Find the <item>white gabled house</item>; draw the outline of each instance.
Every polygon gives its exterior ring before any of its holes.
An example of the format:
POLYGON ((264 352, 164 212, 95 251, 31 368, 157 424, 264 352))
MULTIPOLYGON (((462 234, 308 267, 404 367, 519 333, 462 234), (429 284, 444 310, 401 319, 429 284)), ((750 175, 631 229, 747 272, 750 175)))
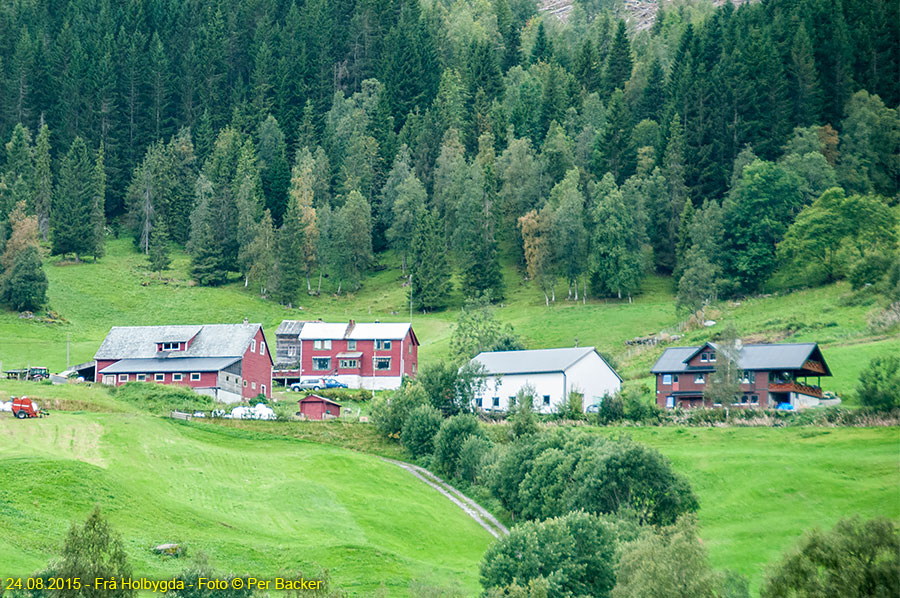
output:
POLYGON ((535 410, 542 413, 553 413, 563 405, 571 390, 583 394, 582 410, 593 404, 599 404, 604 396, 615 394, 621 387, 621 378, 593 347, 565 348, 515 351, 482 352, 471 361, 483 366, 487 374, 486 387, 474 400, 476 409, 491 411, 506 411, 520 390, 528 384, 533 388, 535 396, 535 410))

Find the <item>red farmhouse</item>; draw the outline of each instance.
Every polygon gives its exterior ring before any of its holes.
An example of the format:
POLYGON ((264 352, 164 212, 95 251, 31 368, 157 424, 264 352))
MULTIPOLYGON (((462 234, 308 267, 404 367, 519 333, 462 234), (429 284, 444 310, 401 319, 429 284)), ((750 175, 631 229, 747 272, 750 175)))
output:
MULTIPOLYGON (((818 405, 824 394, 818 384, 820 377, 832 375, 816 343, 800 344, 755 344, 742 346, 737 361, 737 366, 742 372, 741 394, 737 396, 736 406, 771 408, 783 403, 799 408, 818 405), (808 383, 810 376, 816 378, 816 385, 808 383)), ((667 349, 651 369, 656 378, 657 405, 661 408, 708 406, 703 397, 703 391, 710 375, 714 372, 718 357, 717 347, 713 342, 697 347, 677 347, 667 349)))
POLYGON ((417 353, 419 342, 409 323, 357 323, 352 320, 346 323, 311 322, 284 320, 276 331, 277 349, 275 378, 287 383, 301 380, 327 377, 334 378, 352 388, 391 389, 399 387, 403 376, 415 377, 417 370, 417 353))
POLYGON ((311 420, 319 420, 335 418, 340 416, 341 406, 337 403, 324 397, 316 395, 309 395, 298 401, 300 410, 300 414, 311 420))
POLYGON ((261 324, 251 324, 246 322, 241 324, 187 325, 163 326, 113 327, 95 355, 96 365, 95 381, 110 385, 121 385, 133 380, 190 386, 196 390, 224 402, 235 402, 256 397, 261 394, 271 398, 272 357, 269 351, 261 324))

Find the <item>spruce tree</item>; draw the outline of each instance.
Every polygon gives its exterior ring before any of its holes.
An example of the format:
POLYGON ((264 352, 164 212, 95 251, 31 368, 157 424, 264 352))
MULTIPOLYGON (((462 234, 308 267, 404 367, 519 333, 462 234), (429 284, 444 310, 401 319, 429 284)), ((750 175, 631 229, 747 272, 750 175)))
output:
POLYGON ((548 63, 552 57, 552 47, 551 43, 547 37, 543 21, 541 21, 538 26, 534 43, 532 47, 530 58, 531 63, 543 62, 548 63))
POLYGON ((429 310, 439 309, 446 306, 452 288, 451 273, 447 255, 447 248, 443 233, 443 229, 435 213, 429 210, 420 218, 412 244, 409 263, 410 291, 411 302, 416 309, 429 310))
POLYGON ((48 281, 43 269, 42 263, 38 249, 35 245, 30 245, 17 254, 11 267, 4 275, 0 284, 0 294, 4 303, 17 311, 29 310, 33 311, 43 306, 46 302, 46 293, 48 286, 48 281))
POLYGON ((104 147, 101 142, 97 155, 94 168, 93 179, 94 184, 90 218, 91 227, 90 238, 90 253, 94 256, 94 261, 105 254, 105 227, 106 223, 105 216, 106 194, 106 173, 104 165, 104 147))
POLYGON ((152 271, 156 272, 161 280, 162 271, 167 269, 171 262, 169 248, 170 239, 165 221, 159 218, 152 230, 150 237, 149 251, 148 256, 148 263, 152 271))
POLYGON ((33 196, 34 210, 38 220, 38 228, 44 241, 49 240, 50 226, 50 212, 52 201, 52 193, 53 189, 50 150, 50 132, 48 126, 42 125, 35 146, 35 163, 33 183, 33 196))
POLYGON ((284 135, 277 120, 270 114, 258 127, 257 140, 262 190, 265 200, 265 208, 270 210, 274 222, 279 225, 287 204, 287 190, 290 183, 290 168, 287 159, 287 149, 284 135))
POLYGON ((623 89, 626 82, 630 79, 633 63, 630 44, 628 38, 626 25, 624 20, 619 20, 616 32, 607 60, 603 81, 604 91, 610 95, 615 89, 623 89))
POLYGON ((76 261, 80 261, 80 256, 92 253, 95 245, 93 222, 94 206, 97 195, 97 183, 95 166, 91 162, 87 146, 81 137, 76 137, 61 164, 51 217, 52 253, 56 255, 75 254, 76 261))

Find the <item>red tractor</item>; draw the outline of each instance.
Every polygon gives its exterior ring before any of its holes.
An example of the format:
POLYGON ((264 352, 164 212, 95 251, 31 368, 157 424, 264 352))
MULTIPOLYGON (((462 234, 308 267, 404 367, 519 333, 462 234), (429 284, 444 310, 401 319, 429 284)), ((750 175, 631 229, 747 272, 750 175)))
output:
POLYGON ((15 417, 20 419, 49 416, 49 412, 40 408, 38 404, 30 398, 24 396, 22 397, 12 397, 12 411, 15 417))

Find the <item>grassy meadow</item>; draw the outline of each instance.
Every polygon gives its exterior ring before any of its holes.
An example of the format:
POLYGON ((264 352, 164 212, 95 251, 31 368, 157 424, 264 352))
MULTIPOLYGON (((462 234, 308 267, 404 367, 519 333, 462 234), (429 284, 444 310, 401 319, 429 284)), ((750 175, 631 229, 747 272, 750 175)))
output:
POLYGON ((18 421, 6 415, 0 421, 0 555, 5 575, 26 575, 44 567, 57 550, 72 520, 83 520, 98 503, 122 536, 136 574, 167 578, 188 565, 188 559, 153 555, 152 546, 167 542, 184 543, 189 553, 205 552, 216 570, 265 577, 300 572, 310 576, 321 567, 327 569, 333 581, 353 596, 371 596, 383 586, 389 596, 406 596, 410 579, 461 588, 469 596, 478 592, 477 564, 492 537, 449 501, 405 471, 374 456, 328 444, 307 442, 221 426, 181 423, 137 413, 55 413, 47 419, 18 421))
MULTIPOLYGON (((66 366, 66 343, 69 338, 71 365, 90 360, 111 326, 241 321, 245 317, 264 324, 273 344, 274 330, 283 318, 301 319, 406 321, 410 315, 404 279, 391 253, 380 255, 383 267, 367 278, 358 292, 334 296, 326 279, 321 296, 304 296, 300 305, 292 309, 261 298, 239 280, 219 288, 196 287, 189 279, 187 255, 175 252, 172 267, 160 280, 148 270, 144 256, 136 253, 129 238, 109 240, 106 256, 97 262, 74 264, 51 258, 44 263, 50 282, 50 307, 61 319, 51 322, 22 319, 16 313, 0 310, 0 362, 4 368, 43 364, 57 371, 66 366)), ((673 282, 668 277, 650 276, 634 301, 605 299, 574 302, 567 300, 563 284, 557 288, 557 301, 546 308, 542 294, 523 279, 518 270, 508 264, 504 271, 507 295, 496 311, 498 318, 512 325, 528 348, 580 345, 593 345, 612 358, 628 383, 653 384, 648 370, 664 348, 625 346, 625 340, 665 331, 685 334, 680 343, 703 343, 717 328, 682 331, 683 316, 675 310, 673 282)), ((882 307, 877 300, 853 304, 849 287, 844 283, 819 288, 716 304, 706 315, 720 323, 733 322, 747 340, 758 341, 820 342, 835 375, 823 381, 823 388, 842 394, 850 403, 858 375, 872 356, 900 351, 900 338, 871 334, 867 319, 882 307)), ((446 356, 458 307, 434 313, 412 313, 412 321, 421 343, 420 358, 423 364, 446 356)), ((462 300, 457 291, 451 303, 458 306, 462 300)))

